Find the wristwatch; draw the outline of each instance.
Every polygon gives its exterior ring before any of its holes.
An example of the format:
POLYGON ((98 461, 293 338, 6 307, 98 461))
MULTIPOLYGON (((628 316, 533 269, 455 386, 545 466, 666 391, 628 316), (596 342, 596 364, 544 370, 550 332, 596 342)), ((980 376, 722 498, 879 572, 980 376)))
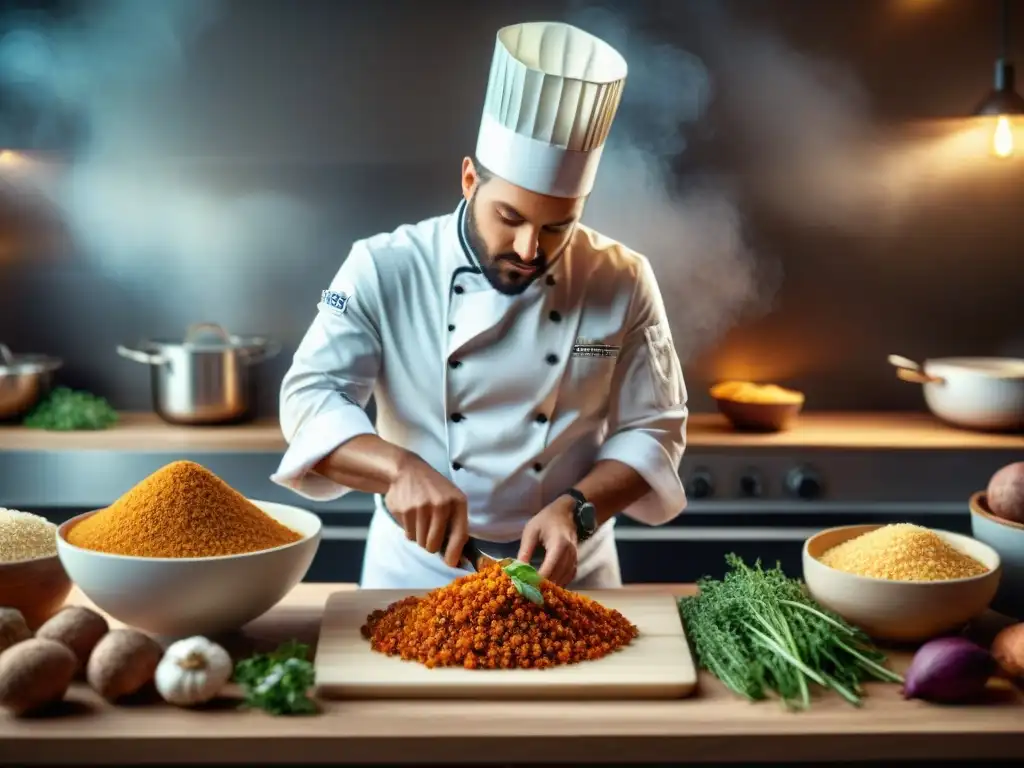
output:
POLYGON ((578 542, 581 543, 589 539, 596 531, 597 527, 596 510, 593 504, 588 501, 582 492, 573 487, 561 494, 570 496, 575 502, 573 517, 576 528, 578 542))

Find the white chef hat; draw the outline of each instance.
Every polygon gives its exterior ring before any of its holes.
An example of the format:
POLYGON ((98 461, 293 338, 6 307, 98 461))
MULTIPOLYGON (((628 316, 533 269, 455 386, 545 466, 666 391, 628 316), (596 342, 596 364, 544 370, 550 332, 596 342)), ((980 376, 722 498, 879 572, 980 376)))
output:
POLYGON ((607 43, 581 29, 559 22, 532 22, 505 27, 498 30, 476 150, 476 158, 487 169, 508 182, 540 194, 572 198, 587 195, 591 190, 607 136, 619 104, 627 72, 626 60, 607 43))

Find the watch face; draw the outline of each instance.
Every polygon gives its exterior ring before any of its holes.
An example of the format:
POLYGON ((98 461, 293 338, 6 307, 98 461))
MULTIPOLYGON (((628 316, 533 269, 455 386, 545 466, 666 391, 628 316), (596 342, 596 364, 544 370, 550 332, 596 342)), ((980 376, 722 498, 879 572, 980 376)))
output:
POLYGON ((593 504, 586 502, 578 506, 578 517, 581 527, 588 533, 593 533, 596 529, 596 511, 593 504))

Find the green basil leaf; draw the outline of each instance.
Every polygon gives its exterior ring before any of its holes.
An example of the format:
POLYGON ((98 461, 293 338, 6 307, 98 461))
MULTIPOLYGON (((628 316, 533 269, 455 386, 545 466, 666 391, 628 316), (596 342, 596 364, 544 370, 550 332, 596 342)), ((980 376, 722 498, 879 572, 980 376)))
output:
POLYGON ((538 587, 530 584, 523 584, 524 587, 522 591, 523 596, 538 606, 544 606, 544 598, 542 593, 538 587))
POLYGON ((511 579, 514 585, 521 595, 531 602, 540 606, 544 606, 544 601, 543 594, 537 586, 527 583, 512 575, 511 579))
POLYGON ((518 579, 527 584, 536 587, 540 585, 543 579, 534 567, 528 564, 517 560, 514 560, 503 568, 506 573, 514 579, 518 579))

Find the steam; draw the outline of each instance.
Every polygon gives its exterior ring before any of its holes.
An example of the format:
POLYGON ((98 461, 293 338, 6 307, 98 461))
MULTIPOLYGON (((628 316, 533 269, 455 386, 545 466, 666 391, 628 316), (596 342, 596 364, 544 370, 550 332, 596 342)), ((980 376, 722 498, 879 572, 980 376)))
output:
MULTIPOLYGON (((972 175, 984 178, 991 127, 941 123, 898 130, 877 120, 868 94, 853 70, 821 53, 798 51, 773 30, 735 17, 724 0, 648 0, 621 16, 599 7, 580 8, 568 20, 609 42, 624 55, 630 68, 624 94, 586 216, 591 225, 649 257, 661 286, 680 356, 688 357, 716 343, 732 326, 770 311, 783 275, 777 255, 751 245, 749 220, 754 215, 804 230, 891 239, 926 215, 936 195, 972 175), (692 51, 665 42, 685 40, 692 51), (646 33, 656 28, 660 40, 646 33)), ((827 270, 828 252, 814 256, 819 269, 827 270)), ((884 258, 885 248, 871 250, 884 258)))
MULTIPOLYGON (((218 194, 199 181, 175 145, 173 105, 159 102, 161 96, 171 95, 184 69, 190 45, 216 21, 222 8, 219 0, 105 0, 86 3, 74 18, 57 20, 26 16, 0 40, 0 67, 5 87, 33 102, 44 119, 67 114, 86 133, 72 163, 46 190, 60 210, 82 256, 94 260, 97 267, 138 294, 161 289, 160 273, 180 273, 190 279, 173 281, 189 293, 172 302, 150 302, 151 311, 172 311, 186 305, 206 319, 231 320, 211 317, 220 307, 243 304, 217 300, 226 285, 214 275, 246 275, 245 288, 252 302, 268 302, 273 298, 274 264, 295 246, 284 238, 310 224, 307 209, 270 189, 242 195, 218 194)), ((53 127, 42 121, 36 128, 44 132, 53 127)))
MULTIPOLYGON (((721 0, 649 0, 633 4, 627 18, 599 8, 578 9, 569 20, 615 45, 629 60, 629 79, 586 217, 595 227, 649 257, 660 282, 679 352, 685 360, 719 341, 732 326, 770 310, 783 275, 776 254, 752 247, 748 218, 755 209, 797 226, 884 237, 927 209, 921 204, 959 175, 981 171, 972 145, 950 135, 897 137, 873 121, 870 100, 852 72, 824 57, 797 52, 776 34, 729 17, 721 0), (688 34, 697 55, 645 33, 656 26, 665 40, 688 34), (710 143, 694 144, 725 115, 728 129, 710 143), (670 9, 654 24, 646 14, 670 9)), ((193 42, 220 20, 220 0, 91 0, 75 18, 54 21, 28 15, 0 40, 0 85, 38 108, 40 136, 54 131, 53 117, 69 114, 86 127, 86 137, 69 168, 46 180, 46 192, 59 207, 82 256, 143 301, 160 293, 165 273, 184 295, 146 303, 150 313, 180 310, 230 324, 233 319, 213 315, 271 305, 294 250, 293 233, 317 231, 315 207, 269 188, 240 195, 221 191, 182 158, 178 132, 187 126, 172 102, 193 42), (242 273, 248 301, 223 302, 219 294, 236 287, 242 273)))
POLYGON ((712 97, 712 80, 703 62, 691 53, 652 39, 640 31, 636 17, 629 19, 602 8, 590 7, 573 13, 570 22, 605 40, 625 56, 630 70, 620 107, 603 159, 599 179, 587 204, 586 217, 596 228, 649 258, 659 283, 678 353, 684 361, 716 341, 742 317, 767 309, 780 280, 778 265, 763 255, 759 263, 745 236, 737 189, 722 175, 689 173, 684 187, 675 182, 673 166, 688 147, 685 132, 704 117, 712 97))
POLYGON ((850 68, 821 54, 812 55, 795 50, 771 29, 756 28, 728 14, 722 2, 697 2, 685 4, 684 22, 697 30, 710 65, 722 84, 719 95, 730 120, 730 138, 736 145, 739 165, 758 204, 792 224, 831 229, 852 234, 887 236, 921 208, 921 203, 940 186, 983 166, 967 148, 973 141, 969 131, 953 135, 947 130, 930 136, 901 134, 876 120, 868 93, 850 68))

